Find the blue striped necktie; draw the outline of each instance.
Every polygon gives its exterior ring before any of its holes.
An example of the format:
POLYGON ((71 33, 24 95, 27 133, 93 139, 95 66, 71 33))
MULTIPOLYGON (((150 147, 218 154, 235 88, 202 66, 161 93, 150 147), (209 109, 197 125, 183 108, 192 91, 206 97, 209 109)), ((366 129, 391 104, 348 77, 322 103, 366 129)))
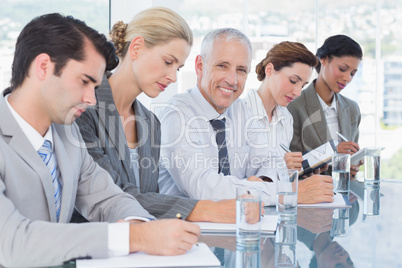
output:
POLYGON ((49 140, 45 140, 44 144, 42 146, 38 151, 38 153, 44 162, 51 173, 51 175, 53 183, 54 191, 55 204, 57 220, 58 222, 59 220, 60 211, 61 207, 61 186, 58 179, 57 164, 55 158, 53 155, 51 142, 49 140))
POLYGON ((225 118, 221 119, 210 120, 210 122, 216 132, 216 141, 218 148, 219 163, 219 167, 218 174, 222 173, 225 175, 230 175, 230 165, 228 157, 228 153, 226 144, 225 133, 225 122, 226 122, 225 118))

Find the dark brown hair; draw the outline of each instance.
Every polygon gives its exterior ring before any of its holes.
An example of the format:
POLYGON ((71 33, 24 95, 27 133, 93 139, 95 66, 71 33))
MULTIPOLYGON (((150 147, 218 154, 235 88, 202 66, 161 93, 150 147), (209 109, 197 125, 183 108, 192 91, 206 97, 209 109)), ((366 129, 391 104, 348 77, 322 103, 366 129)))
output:
POLYGON ((80 61, 84 60, 85 55, 84 50, 85 39, 89 40, 100 54, 106 59, 106 70, 112 70, 118 65, 118 59, 115 53, 115 49, 112 43, 107 41, 106 37, 87 25, 83 21, 76 19, 71 16, 66 16, 56 13, 42 15, 35 18, 24 27, 17 39, 12 67, 11 87, 7 90, 7 94, 20 86, 28 75, 29 67, 36 56, 42 53, 47 53, 55 64, 55 69, 54 74, 59 76, 63 68, 69 59, 80 61))
POLYGON ((306 64, 309 66, 314 67, 318 64, 318 60, 316 56, 311 52, 302 44, 297 42, 284 41, 273 46, 268 52, 266 56, 256 67, 257 77, 259 81, 263 81, 266 75, 265 73, 265 69, 268 64, 271 63, 273 64, 275 71, 278 71, 285 67, 291 67, 293 64, 298 62, 306 64))

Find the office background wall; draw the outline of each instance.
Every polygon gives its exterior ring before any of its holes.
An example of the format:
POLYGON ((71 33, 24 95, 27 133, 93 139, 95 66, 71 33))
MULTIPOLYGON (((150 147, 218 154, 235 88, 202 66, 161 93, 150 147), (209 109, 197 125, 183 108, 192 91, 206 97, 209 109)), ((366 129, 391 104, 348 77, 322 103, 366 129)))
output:
POLYGON ((178 82, 172 85, 156 99, 152 100, 142 94, 139 99, 152 109, 156 105, 164 102, 176 93, 184 91, 195 84, 194 62, 203 36, 209 30, 220 27, 235 27, 246 33, 251 39, 253 46, 252 70, 247 81, 246 91, 259 85, 253 67, 258 63, 273 44, 286 40, 302 42, 314 53, 327 37, 334 34, 347 34, 360 43, 364 51, 364 58, 353 81, 342 93, 358 102, 362 113, 360 146, 384 146, 382 161, 382 178, 387 179, 398 179, 402 181, 402 174, 398 169, 401 165, 402 157, 402 0, 340 0, 336 1, 326 0, 275 1, 271 0, 124 0, 68 0, 62 1, 4 0, 0 14, 0 83, 4 89, 8 85, 15 41, 22 27, 33 17, 44 13, 59 12, 72 15, 85 21, 91 26, 106 34, 110 26, 118 20, 129 21, 137 12, 152 6, 166 6, 176 11, 187 20, 194 33, 195 39, 194 45, 185 66, 178 74, 178 82))

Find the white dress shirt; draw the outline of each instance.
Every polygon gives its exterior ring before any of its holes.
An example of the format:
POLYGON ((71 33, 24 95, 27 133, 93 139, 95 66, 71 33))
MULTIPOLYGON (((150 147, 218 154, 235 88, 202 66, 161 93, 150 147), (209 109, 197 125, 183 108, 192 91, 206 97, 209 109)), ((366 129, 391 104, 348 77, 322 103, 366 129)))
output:
POLYGON ((218 200, 236 198, 236 186, 241 185, 253 186, 262 190, 262 201, 267 205, 274 205, 276 197, 275 183, 257 182, 251 182, 246 179, 253 175, 258 176, 262 175, 267 176, 276 181, 276 171, 269 166, 269 158, 267 140, 267 131, 261 123, 253 117, 252 112, 248 106, 240 99, 236 100, 223 114, 219 114, 202 95, 199 89, 195 87, 182 94, 177 94, 161 109, 157 111, 161 124, 162 141, 159 183, 161 193, 168 194, 182 195, 197 199, 207 199, 218 200), (220 118, 226 118, 226 139, 231 175, 224 176, 222 173, 218 174, 219 162, 218 151, 215 132, 209 121, 220 118))
MULTIPOLYGON (((110 256, 116 256, 127 255, 129 252, 129 222, 125 222, 121 223, 108 223, 108 250, 110 256)), ((7 104, 11 112, 17 123, 20 127, 35 150, 38 151, 46 140, 50 141, 52 145, 52 150, 54 150, 54 147, 52 131, 51 125, 43 138, 28 122, 27 122, 15 111, 8 101, 9 94, 5 98, 7 104)), ((137 219, 145 221, 148 221, 148 219, 141 217, 133 217, 131 218, 126 218, 126 220, 133 219, 137 219)), ((58 178, 62 185, 62 179, 61 174, 58 178)), ((56 161, 56 154, 52 154, 56 161)))
POLYGON ((324 112, 327 124, 328 129, 331 136, 331 137, 334 141, 336 147, 339 143, 339 136, 335 133, 339 131, 339 127, 337 109, 336 95, 335 93, 330 106, 329 106, 325 103, 323 99, 317 94, 319 101, 324 112))
MULTIPOLYGON (((269 150, 270 156, 274 159, 278 159, 278 158, 282 160, 286 152, 280 145, 281 144, 285 145, 288 149, 293 136, 293 118, 289 111, 284 107, 277 105, 274 109, 272 118, 270 123, 262 101, 257 91, 258 90, 250 89, 244 100, 252 110, 254 114, 268 130, 268 140, 269 150)), ((276 167, 281 168, 280 163, 278 162, 276 167)), ((283 160, 282 165, 285 162, 283 160)))

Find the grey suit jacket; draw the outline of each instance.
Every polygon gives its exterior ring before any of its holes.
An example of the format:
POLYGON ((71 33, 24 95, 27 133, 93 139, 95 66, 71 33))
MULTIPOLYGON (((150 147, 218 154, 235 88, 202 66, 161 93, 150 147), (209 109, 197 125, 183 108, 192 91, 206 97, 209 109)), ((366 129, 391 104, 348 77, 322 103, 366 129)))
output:
MULTIPOLYGON (((307 88, 302 91, 301 96, 289 104, 287 108, 293 117, 294 125, 294 134, 290 146, 290 150, 293 151, 305 152, 314 149, 332 139, 328 129, 326 119, 315 89, 315 79, 307 88)), ((340 132, 348 139, 357 143, 359 136, 359 126, 361 118, 359 107, 356 102, 339 94, 336 94, 338 119, 340 132)))
POLYGON ((79 126, 84 140, 87 144, 88 151, 95 161, 110 173, 116 184, 126 192, 134 196, 141 204, 146 209, 157 218, 175 218, 177 213, 180 213, 184 219, 189 215, 198 201, 193 199, 159 194, 158 184, 160 148, 161 136, 160 123, 156 116, 141 104, 138 100, 134 101, 133 106, 135 113, 138 142, 140 172, 140 189, 136 184, 128 147, 123 126, 114 102, 110 86, 105 76, 100 87, 96 91, 97 105, 93 109, 89 109, 76 121, 79 126))
POLYGON ((108 256, 108 227, 106 223, 68 224, 75 205, 89 220, 114 222, 127 216, 135 216, 151 217, 138 203, 133 197, 121 191, 113 182, 108 173, 98 166, 89 155, 85 147, 80 146, 83 142, 76 124, 68 126, 52 124, 55 153, 61 176, 62 192, 61 209, 59 223, 56 223, 56 215, 54 203, 54 192, 50 172, 11 114, 4 97, 0 97, 0 212, 0 264, 6 266, 43 266, 58 265, 67 260, 80 257, 104 258, 108 256))

